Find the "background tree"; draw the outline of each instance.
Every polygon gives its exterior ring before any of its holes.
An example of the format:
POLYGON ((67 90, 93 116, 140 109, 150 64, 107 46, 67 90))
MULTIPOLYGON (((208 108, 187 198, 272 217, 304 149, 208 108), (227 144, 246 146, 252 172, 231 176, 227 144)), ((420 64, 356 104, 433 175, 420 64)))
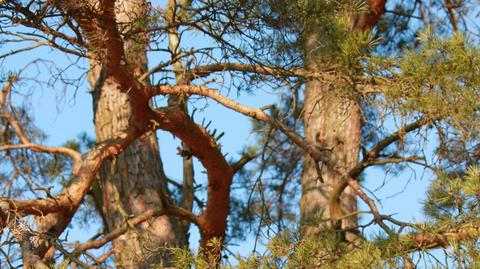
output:
MULTIPOLYGON (((383 229, 389 241, 401 244, 408 240, 401 238, 401 243, 395 239, 409 227, 416 231, 414 238, 429 237, 433 234, 424 234, 426 225, 412 226, 379 213, 374 201, 368 197, 357 182, 365 169, 371 166, 383 165, 387 168, 400 169, 409 163, 425 166, 435 174, 444 169, 462 170, 479 161, 474 157, 478 138, 473 130, 478 129, 478 104, 476 100, 479 95, 473 79, 468 82, 472 87, 463 88, 464 79, 452 74, 476 72, 469 68, 459 70, 451 66, 476 59, 474 46, 475 34, 459 37, 457 17, 465 18, 471 15, 468 11, 469 2, 458 5, 437 2, 419 3, 391 3, 386 16, 372 34, 351 31, 352 27, 361 29, 373 26, 385 10, 383 1, 366 1, 371 10, 366 11, 359 6, 323 1, 278 3, 265 1, 265 21, 280 35, 277 52, 280 59, 293 59, 303 51, 306 56, 295 58, 308 65, 308 58, 321 71, 306 77, 306 82, 303 111, 306 138, 311 131, 310 141, 320 142, 319 148, 325 150, 324 156, 307 156, 303 174, 303 186, 302 207, 311 209, 303 212, 303 235, 324 231, 315 237, 323 243, 304 243, 306 247, 296 251, 282 244, 270 248, 271 254, 286 257, 290 264, 305 266, 306 259, 313 263, 308 264, 339 266, 358 265, 359 260, 347 254, 344 264, 337 260, 345 250, 339 244, 327 245, 328 238, 336 242, 352 231, 361 237, 354 244, 361 244, 365 227, 362 223, 356 224, 355 198, 343 194, 347 187, 369 207, 375 222, 383 229), (454 155, 458 158, 455 165, 439 154, 430 163, 431 154, 438 154, 444 146, 440 146, 436 152, 425 153, 425 147, 418 145, 423 139, 415 140, 415 136, 431 141, 432 125, 442 145, 447 140, 459 147, 447 159, 451 159, 454 155), (313 38, 310 52, 302 45, 308 42, 309 30, 321 37, 313 38), (454 33, 451 40, 434 37, 431 31, 449 36, 449 24, 454 33), (397 131, 381 126, 393 120, 401 123, 397 131), (339 227, 341 219, 344 227, 337 233, 328 231, 328 225, 335 224, 339 227), (334 178, 331 188, 323 184, 325 172, 334 178), (334 144, 338 142, 340 146, 326 147, 321 144, 326 137, 334 144), (467 128, 456 125, 454 117, 460 117, 467 128), (459 94, 465 99, 462 105, 452 99, 459 94), (312 89, 316 80, 327 89, 312 89), (466 114, 455 116, 464 103, 466 114), (377 37, 382 37, 381 42, 372 52, 372 45, 378 42, 377 37), (360 161, 353 160, 349 166, 344 163, 360 155, 360 161), (317 119, 308 126, 314 115, 313 111, 318 111, 317 119), (290 49, 285 49, 285 39, 290 40, 290 49), (324 123, 329 125, 325 128, 315 128, 324 123), (344 145, 352 145, 352 150, 344 149, 344 145), (299 256, 290 256, 289 251, 293 251, 299 256), (459 135, 467 129, 468 135, 459 135), (385 52, 395 55, 392 59, 385 52), (446 139, 446 133, 453 135, 446 139), (311 12, 320 16, 310 16, 311 12), (471 146, 458 146, 465 143, 471 146)), ((458 222, 449 218, 427 227, 446 227, 458 222)), ((459 258, 458 251, 454 257, 455 262, 465 258, 461 265, 472 264, 475 255, 459 258)), ((440 244, 427 240, 427 244, 409 245, 428 249, 440 247, 440 244)), ((275 173, 280 171, 279 179, 289 172, 278 170, 278 163, 267 163, 275 173)), ((279 241, 302 245, 301 240, 286 236, 279 241)), ((402 247, 393 257, 408 256, 409 251, 402 247)), ((287 261, 281 258, 272 260, 270 255, 266 260, 268 265, 287 261)), ((392 263, 376 263, 379 267, 396 264, 394 259, 383 259, 392 263)), ((396 259, 403 266, 412 266, 408 260, 396 259)), ((290 188, 273 186, 280 194, 290 188)), ((373 261, 367 259, 366 268, 374 267, 373 261)), ((376 249, 386 257, 389 250, 376 249)), ((467 248, 472 251, 476 244, 469 242, 467 248)), ((453 239, 442 235, 438 239, 448 241, 453 239)), ((478 236, 472 229, 470 235, 474 238, 478 236)), ((362 249, 375 252, 367 245, 362 249)), ((465 25, 465 29, 471 30, 471 26, 465 25)), ((281 156, 282 148, 275 156, 281 156)))

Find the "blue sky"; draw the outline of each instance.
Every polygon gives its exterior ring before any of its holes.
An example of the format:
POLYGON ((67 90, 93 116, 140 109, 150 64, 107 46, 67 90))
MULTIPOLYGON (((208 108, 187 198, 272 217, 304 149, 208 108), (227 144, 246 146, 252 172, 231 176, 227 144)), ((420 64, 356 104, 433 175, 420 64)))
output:
MULTIPOLYGON (((64 89, 59 82, 54 87, 33 85, 26 80, 16 88, 24 92, 29 91, 32 95, 26 96, 31 106, 31 111, 35 118, 35 124, 48 135, 47 145, 59 145, 83 132, 94 136, 93 116, 91 98, 88 85, 84 82, 75 92, 73 88, 64 89)), ((412 171, 407 169, 399 176, 386 176, 383 170, 375 168, 368 170, 364 184, 369 190, 377 190, 385 180, 386 184, 374 194, 381 202, 378 209, 385 214, 396 214, 395 217, 404 221, 423 220, 420 208, 431 174, 425 174, 422 178, 423 170, 417 167, 412 171)), ((197 123, 203 117, 212 120, 212 127, 226 133, 221 141, 223 152, 228 152, 231 158, 238 158, 241 151, 247 144, 253 142, 255 137, 251 132, 250 120, 244 116, 220 106, 213 101, 208 101, 208 106, 204 114, 197 112, 197 123)), ((60 67, 72 64, 65 55, 47 48, 42 48, 10 57, 1 64, 2 71, 17 71, 22 70, 23 77, 44 80, 49 80, 49 73, 43 64, 31 65, 27 69, 23 70, 28 63, 35 58, 40 57, 53 61, 60 67)), ((181 158, 177 154, 178 139, 173 139, 172 135, 159 130, 158 135, 162 158, 167 175, 173 179, 181 180, 182 175, 181 158)), ((255 96, 244 93, 237 100, 242 103, 257 107, 271 104, 276 97, 267 93, 270 89, 260 89, 255 91, 255 96)), ((247 241, 236 247, 231 248, 234 252, 239 251, 243 254, 248 254, 253 247, 253 237, 249 237, 247 241)), ((71 240, 85 240, 87 232, 83 229, 72 229, 69 233, 71 240)), ((202 180, 202 169, 197 162, 195 167, 197 180, 202 180)), ((69 72, 71 76, 78 77, 83 70, 73 67, 69 72)), ((196 248, 199 233, 192 233, 192 248, 196 248)), ((150 55, 150 66, 160 61, 157 55, 150 55)), ((7 46, 0 48, 0 54, 13 48, 7 46)), ((233 90, 229 96, 236 99, 236 94, 233 90)), ((98 231, 94 228, 87 233, 94 234, 98 231)), ((79 65, 85 68, 87 63, 83 61, 79 65)), ((197 45, 199 37, 191 42, 197 45)), ((372 217, 368 215, 364 218, 368 220, 372 217)), ((186 47, 190 46, 187 39, 186 47)), ((202 101, 196 105, 202 106, 202 101)))
MULTIPOLYGON (((94 130, 91 97, 88 92, 89 88, 85 83, 75 92, 71 89, 64 91, 60 86, 53 89, 46 87, 35 87, 31 89, 32 94, 29 98, 36 125, 48 135, 47 144, 52 145, 59 145, 70 139, 75 138, 84 131, 94 137, 94 130)), ((422 178, 423 170, 418 168, 414 170, 416 177, 409 168, 399 176, 392 177, 385 174, 384 169, 374 168, 369 168, 364 184, 369 190, 376 190, 375 195, 381 202, 378 207, 383 214, 395 214, 398 219, 407 221, 423 219, 420 209, 420 203, 428 184, 429 174, 422 178)), ((212 127, 225 132, 225 136, 221 140, 223 152, 228 152, 230 157, 238 158, 241 151, 247 144, 253 142, 255 137, 251 132, 250 120, 244 116, 227 109, 212 101, 208 101, 206 113, 196 112, 197 123, 203 116, 212 121, 212 127)), ((171 134, 159 130, 158 135, 162 158, 167 175, 176 180, 182 180, 181 159, 177 154, 178 139, 174 139, 171 134)), ((243 103, 253 106, 267 105, 269 102, 260 102, 266 100, 275 100, 274 96, 264 93, 257 96, 243 94, 238 100, 243 103)), ((10 70, 17 70, 25 64, 24 59, 31 59, 28 53, 18 57, 8 59, 3 68, 8 66, 10 70)), ((253 236, 246 241, 231 249, 247 255, 253 247, 253 236)), ((86 229, 74 229, 69 232, 70 240, 85 240, 86 229)), ((63 62, 64 55, 46 50, 45 56, 49 56, 58 63, 63 62)), ((195 167, 197 180, 204 176, 201 167, 197 161, 195 167)), ((194 232, 191 239, 192 249, 196 249, 199 234, 194 232)), ((365 216, 364 220, 369 220, 372 216, 365 216)), ((89 233, 93 234, 98 230, 92 229, 89 233)), ((42 52, 38 49, 32 56, 42 52)), ((197 104, 200 108, 204 104, 197 104)), ((19 89, 24 90, 25 85, 19 89)))

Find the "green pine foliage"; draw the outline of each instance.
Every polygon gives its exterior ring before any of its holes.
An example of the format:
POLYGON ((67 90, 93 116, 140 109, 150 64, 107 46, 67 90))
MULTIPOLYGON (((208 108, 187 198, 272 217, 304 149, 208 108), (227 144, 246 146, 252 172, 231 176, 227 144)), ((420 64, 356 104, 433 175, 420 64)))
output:
MULTIPOLYGON (((433 168, 439 176, 433 180, 427 194, 424 207, 426 215, 430 217, 429 221, 393 228, 394 235, 387 236, 384 231, 372 238, 362 238, 360 243, 353 246, 335 239, 336 232, 332 231, 321 237, 301 239, 284 229, 268 243, 266 253, 257 253, 248 257, 239 257, 239 268, 405 268, 412 258, 416 258, 413 264, 431 255, 430 246, 415 246, 414 234, 426 234, 444 236, 448 242, 443 255, 448 259, 447 264, 454 264, 455 268, 476 268, 478 257, 478 235, 479 193, 478 154, 480 94, 480 51, 471 38, 459 32, 451 34, 428 27, 420 32, 409 46, 405 46, 406 37, 399 37, 396 53, 391 53, 381 39, 381 33, 368 31, 352 33, 349 29, 345 14, 352 11, 333 1, 305 1, 301 3, 318 4, 305 9, 300 5, 294 7, 284 4, 275 6, 279 19, 287 17, 284 6, 302 13, 303 25, 294 25, 304 31, 318 31, 321 35, 320 51, 327 52, 316 55, 305 55, 303 59, 315 56, 314 62, 334 64, 336 73, 341 79, 347 94, 359 94, 371 110, 375 125, 371 128, 377 133, 372 142, 381 139, 379 127, 385 120, 383 113, 406 124, 424 116, 433 120, 418 132, 426 138, 432 133, 440 137, 433 154, 439 159, 433 168), (449 236, 459 231, 471 233, 472 237, 458 242, 449 236), (320 28, 308 28, 312 25, 321 25, 320 28), (318 14, 313 19, 308 12, 318 14)), ((410 136, 404 135, 396 145, 395 149, 387 149, 389 156, 398 156, 402 153, 426 154, 414 146, 410 136)), ((432 259, 429 266, 442 268, 443 261, 432 259)), ((389 164, 384 167, 401 167, 397 164, 389 164)), ((267 135, 261 135, 261 145, 267 135)))
POLYGON ((424 210, 427 216, 438 222, 461 222, 465 219, 475 219, 480 217, 480 167, 477 165, 473 165, 466 170, 464 177, 459 177, 441 172, 438 178, 433 181, 430 185, 424 205, 424 210))
POLYGON ((432 115, 432 117, 440 117, 467 136, 478 135, 480 124, 478 114, 480 106, 480 55, 480 50, 472 44, 464 35, 457 33, 448 38, 437 34, 429 28, 418 37, 420 44, 419 48, 406 50, 404 54, 397 57, 373 57, 369 59, 369 71, 378 85, 379 91, 383 93, 386 100, 386 105, 399 112, 403 115, 432 115))

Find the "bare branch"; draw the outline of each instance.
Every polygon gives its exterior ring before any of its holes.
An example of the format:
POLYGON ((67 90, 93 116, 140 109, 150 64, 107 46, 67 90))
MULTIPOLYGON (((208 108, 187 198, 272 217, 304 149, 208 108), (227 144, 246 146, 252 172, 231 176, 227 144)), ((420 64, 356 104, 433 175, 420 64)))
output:
POLYGON ((410 157, 398 157, 386 158, 378 159, 372 162, 371 165, 382 165, 391 163, 395 163, 412 162, 418 163, 417 161, 421 160, 425 160, 425 158, 424 157, 412 156, 410 157))
POLYGON ((12 50, 10 52, 0 55, 0 59, 8 57, 22 52, 29 51, 44 45, 46 45, 48 44, 38 43, 27 47, 25 47, 20 49, 12 50))
POLYGON ((416 130, 428 124, 441 119, 437 116, 424 116, 416 121, 403 127, 376 144, 371 150, 366 153, 364 159, 353 168, 349 172, 350 177, 355 178, 369 166, 375 163, 380 153, 389 146, 399 140, 403 137, 408 133, 416 130))
MULTIPOLYGON (((0 100, 0 104, 2 112, 2 116, 6 119, 20 140, 24 144, 18 145, 6 145, 0 146, 0 151, 10 150, 15 149, 30 149, 34 151, 40 152, 44 152, 54 154, 62 154, 71 157, 77 164, 81 159, 81 154, 78 152, 72 149, 64 147, 49 147, 33 143, 29 140, 18 122, 10 112, 7 107, 6 102, 11 92, 13 80, 10 80, 2 89, 0 100)), ((13 107, 10 108, 13 109, 13 107)))
POLYGON ((216 90, 209 88, 200 86, 186 85, 173 86, 169 85, 159 85, 161 86, 153 87, 149 88, 148 96, 153 96, 161 94, 173 94, 194 95, 198 95, 212 98, 213 99, 226 107, 241 113, 249 117, 262 121, 268 121, 269 117, 265 112, 260 109, 256 108, 252 108, 241 104, 230 99, 222 95, 216 90))
POLYGON ((126 221, 126 223, 120 227, 117 227, 100 239, 96 240, 90 240, 76 247, 74 253, 79 254, 89 249, 96 249, 100 248, 123 234, 133 227, 151 219, 157 217, 164 215, 170 215, 179 217, 187 219, 193 223, 198 225, 198 217, 194 215, 189 211, 183 210, 180 208, 172 207, 164 209, 150 209, 141 215, 135 217, 126 221))
POLYGON ((335 185, 331 193, 329 205, 331 212, 333 221, 338 222, 341 216, 340 197, 343 192, 351 180, 356 180, 361 173, 368 167, 375 164, 380 153, 389 146, 400 139, 408 133, 418 129, 427 124, 439 119, 440 117, 425 116, 410 124, 403 127, 376 144, 372 149, 365 154, 365 158, 349 171, 345 175, 338 171, 337 172, 342 180, 335 185))
POLYGON ((356 193, 369 207, 374 217, 376 223, 380 225, 380 226, 387 234, 391 235, 395 234, 393 232, 383 221, 382 215, 379 212, 374 201, 365 194, 356 180, 349 180, 348 184, 356 193))
POLYGON ((259 154, 254 154, 244 153, 241 158, 237 161, 232 164, 231 165, 234 172, 235 173, 237 172, 245 166, 245 165, 259 156, 259 154))
MULTIPOLYGON (((68 259, 72 261, 74 263, 82 267, 83 268, 92 268, 92 266, 89 265, 83 262, 76 257, 77 256, 67 251, 62 245, 55 242, 55 239, 51 239, 50 241, 56 248, 61 253, 68 259)), ((94 267, 93 268, 97 269, 101 269, 99 267, 94 267)))
POLYGON ((445 7, 446 7, 450 23, 454 31, 454 32, 458 32, 458 25, 457 20, 454 9, 455 7, 451 0, 445 0, 445 7))
POLYGON ((19 39, 11 40, 6 40, 6 43, 11 42, 35 42, 35 44, 33 45, 16 50, 13 50, 0 56, 0 59, 19 53, 35 49, 42 46, 48 46, 59 50, 63 52, 81 57, 86 57, 88 56, 81 51, 70 49, 65 46, 60 45, 56 42, 55 37, 51 38, 47 38, 47 37, 32 33, 27 33, 21 34, 9 32, 3 32, 3 34, 10 35, 17 37, 19 39))
MULTIPOLYGON (((198 66, 189 70, 186 75, 190 80, 192 80, 208 76, 216 72, 236 71, 240 72, 249 73, 254 73, 263 75, 280 76, 286 77, 287 76, 308 78, 319 77, 321 76, 321 73, 309 73, 302 69, 295 69, 291 70, 278 68, 274 68, 260 65, 256 64, 236 63, 217 63, 212 65, 198 66)), ((333 67, 322 71, 332 71, 333 67)))

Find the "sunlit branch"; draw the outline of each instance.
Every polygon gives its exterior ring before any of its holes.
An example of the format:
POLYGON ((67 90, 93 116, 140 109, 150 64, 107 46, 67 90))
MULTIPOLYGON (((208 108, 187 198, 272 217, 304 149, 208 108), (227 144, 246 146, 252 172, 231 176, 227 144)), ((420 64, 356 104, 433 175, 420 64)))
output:
POLYGON ((49 44, 43 43, 36 43, 36 44, 26 47, 20 49, 12 50, 4 54, 0 55, 0 59, 2 59, 13 55, 27 51, 33 50, 33 49, 49 44))
POLYGON ((421 250, 429 250, 439 248, 444 248, 457 243, 470 239, 475 239, 480 237, 480 224, 477 220, 468 222, 457 227, 453 227, 446 229, 434 231, 420 232, 415 232, 400 236, 399 239, 402 243, 402 251, 407 252, 413 252, 421 250))
POLYGON ((242 155, 240 159, 233 163, 231 165, 234 172, 235 173, 239 171, 241 169, 247 164, 259 156, 259 154, 252 154, 246 153, 242 155))
POLYGON ((253 108, 234 101, 220 94, 219 91, 209 88, 200 86, 188 85, 170 86, 172 85, 161 85, 154 87, 147 88, 147 95, 152 97, 157 95, 164 94, 197 95, 208 97, 214 100, 228 108, 252 118, 261 121, 266 122, 270 124, 281 131, 297 145, 311 155, 314 160, 321 162, 327 161, 328 149, 323 149, 319 148, 294 131, 289 128, 278 120, 271 117, 260 108, 253 108))
POLYGON ((214 100, 228 108, 241 113, 249 117, 262 121, 268 121, 269 116, 265 112, 260 109, 246 106, 232 100, 220 94, 217 90, 201 86, 185 85, 174 86, 168 85, 161 85, 159 86, 150 88, 148 94, 150 96, 171 94, 188 95, 198 95, 208 97, 214 100))
MULTIPOLYGON (((263 75, 300 77, 307 78, 322 77, 322 73, 310 73, 302 69, 295 69, 291 70, 278 68, 274 68, 261 65, 257 64, 235 63, 218 63, 209 65, 199 66, 192 69, 188 70, 187 77, 191 80, 208 76, 216 72, 236 71, 240 72, 249 73, 254 73, 263 75)), ((331 71, 334 69, 330 68, 324 71, 331 71)))
POLYGON ((100 256, 101 257, 96 258, 95 261, 97 263, 104 263, 110 256, 114 254, 114 250, 110 250, 108 251, 100 256))
POLYGON ((396 163, 413 162, 418 163, 417 161, 421 160, 425 160, 425 158, 424 157, 412 156, 410 157, 400 157, 384 158, 378 159, 374 161, 372 161, 371 165, 382 165, 392 163, 396 163))
MULTIPOLYGON (((155 110, 152 117, 156 125, 159 128, 169 132, 178 137, 186 144, 193 155, 198 158, 207 171, 207 178, 208 182, 206 207, 203 213, 198 219, 198 224, 201 235, 201 240, 200 244, 202 249, 207 250, 211 248, 206 244, 214 238, 223 239, 227 228, 227 218, 230 208, 230 190, 233 177, 233 171, 221 152, 220 147, 216 142, 215 138, 210 135, 204 128, 196 124, 182 108, 178 107, 169 107, 155 110)), ((219 258, 218 250, 213 249, 213 255, 219 258)))

